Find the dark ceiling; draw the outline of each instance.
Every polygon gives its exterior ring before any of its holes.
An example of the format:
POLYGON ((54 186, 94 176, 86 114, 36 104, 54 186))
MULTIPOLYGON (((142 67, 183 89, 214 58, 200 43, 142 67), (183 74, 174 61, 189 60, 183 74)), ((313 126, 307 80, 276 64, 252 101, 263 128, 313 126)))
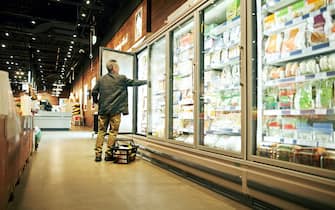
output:
POLYGON ((89 63, 90 55, 94 55, 97 50, 97 46, 103 42, 102 37, 109 33, 108 28, 112 28, 114 23, 120 25, 121 19, 115 18, 121 14, 130 14, 130 4, 138 3, 140 1, 118 0, 9 0, 2 0, 0 11, 0 70, 9 71, 12 87, 14 91, 20 89, 22 82, 28 81, 28 71, 32 72, 38 90, 42 90, 51 91, 54 83, 61 83, 71 87, 70 82, 81 67, 83 63, 89 63), (90 44, 92 35, 97 35, 97 43, 93 46, 90 44))

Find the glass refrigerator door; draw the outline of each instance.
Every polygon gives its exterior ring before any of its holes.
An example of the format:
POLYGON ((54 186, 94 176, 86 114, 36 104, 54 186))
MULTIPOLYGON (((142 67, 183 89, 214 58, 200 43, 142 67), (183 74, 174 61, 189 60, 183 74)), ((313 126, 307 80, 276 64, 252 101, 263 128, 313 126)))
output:
MULTIPOLYGON (((128 78, 131 79, 135 78, 133 76, 134 70, 135 58, 133 54, 125 53, 126 52, 115 51, 111 49, 105 48, 100 48, 100 61, 101 69, 100 67, 101 75, 102 76, 108 73, 106 66, 107 61, 111 59, 116 60, 118 63, 120 68, 119 73, 124 75, 128 78)), ((128 90, 128 104, 129 114, 127 115, 123 115, 121 119, 121 122, 119 130, 120 133, 133 133, 134 129, 133 122, 133 87, 129 87, 128 90)))
POLYGON ((150 52, 150 67, 149 76, 151 83, 151 87, 149 86, 150 101, 148 105, 150 110, 149 112, 148 129, 148 135, 155 137, 161 138, 165 138, 165 130, 166 126, 165 123, 166 115, 165 117, 166 103, 166 38, 164 37, 159 40, 151 45, 150 52))
POLYGON ((239 0, 225 1, 227 0, 218 0, 203 11, 202 20, 203 29, 201 34, 202 56, 201 60, 202 66, 200 73, 201 82, 200 107, 200 112, 202 116, 200 122, 200 145, 215 149, 223 150, 235 153, 241 153, 241 98, 240 75, 240 50, 241 38, 240 15, 240 7, 239 0))
MULTIPOLYGON (((139 86, 137 89, 137 133, 140 134, 145 135, 147 132, 147 85, 142 85, 144 86, 139 86)), ((146 49, 137 55, 137 66, 138 70, 137 75, 138 80, 147 80, 148 66, 148 49, 146 49)))
POLYGON ((170 108, 170 117, 172 118, 170 121, 169 138, 181 142, 192 144, 194 143, 194 107, 193 92, 194 88, 193 81, 193 72, 194 68, 193 64, 194 54, 194 22, 192 18, 178 27, 172 33, 172 70, 171 75, 172 79, 171 90, 171 96, 172 98, 170 108))
MULTIPOLYGON (((325 3, 335 1, 306 1, 302 0, 274 1, 266 1, 256 1, 257 7, 257 47, 258 62, 257 75, 254 79, 255 86, 253 91, 257 93, 257 110, 258 116, 255 125, 256 142, 254 150, 254 154, 261 157, 278 160, 279 165, 284 161, 313 167, 309 170, 317 171, 316 168, 335 169, 335 143, 334 139, 335 105, 334 97, 335 65, 335 32, 334 27, 335 17, 334 13, 335 3, 325 3)), ((292 164, 286 164, 296 169, 302 167, 292 164)))

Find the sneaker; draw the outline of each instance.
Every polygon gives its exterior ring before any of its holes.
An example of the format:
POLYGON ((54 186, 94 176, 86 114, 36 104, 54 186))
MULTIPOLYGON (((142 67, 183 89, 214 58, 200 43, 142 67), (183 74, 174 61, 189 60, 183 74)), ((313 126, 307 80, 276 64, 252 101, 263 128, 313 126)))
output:
POLYGON ((104 160, 107 161, 114 161, 116 159, 112 156, 106 156, 104 160))
POLYGON ((101 156, 96 156, 95 159, 96 162, 100 162, 102 160, 101 156))

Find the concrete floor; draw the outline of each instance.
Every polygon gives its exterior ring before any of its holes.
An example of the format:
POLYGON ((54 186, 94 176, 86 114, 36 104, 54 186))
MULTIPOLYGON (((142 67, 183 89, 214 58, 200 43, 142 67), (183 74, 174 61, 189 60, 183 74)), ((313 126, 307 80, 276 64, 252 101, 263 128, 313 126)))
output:
POLYGON ((85 131, 64 131, 48 132, 44 131, 39 149, 32 157, 28 166, 25 170, 20 184, 16 188, 13 201, 9 205, 9 210, 96 210, 103 209, 126 210, 216 210, 243 209, 250 209, 239 203, 224 197, 152 164, 140 158, 130 164, 114 164, 110 162, 94 162, 94 146, 95 140, 91 140, 91 132, 85 131))

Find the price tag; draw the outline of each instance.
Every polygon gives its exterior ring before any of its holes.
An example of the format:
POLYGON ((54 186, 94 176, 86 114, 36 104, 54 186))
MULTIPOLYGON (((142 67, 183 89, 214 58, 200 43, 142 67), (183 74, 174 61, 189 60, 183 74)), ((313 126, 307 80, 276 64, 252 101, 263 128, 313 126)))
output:
POLYGON ((301 114, 300 110, 291 110, 291 115, 300 115, 301 114))
POLYGON ((316 78, 320 79, 324 79, 328 78, 327 73, 325 72, 323 72, 318 74, 317 73, 316 78))
POLYGON ((327 113, 327 109, 315 109, 315 114, 318 115, 326 115, 327 113))
POLYGON ((296 82, 302 82, 306 80, 305 77, 306 76, 297 76, 295 79, 296 82))

